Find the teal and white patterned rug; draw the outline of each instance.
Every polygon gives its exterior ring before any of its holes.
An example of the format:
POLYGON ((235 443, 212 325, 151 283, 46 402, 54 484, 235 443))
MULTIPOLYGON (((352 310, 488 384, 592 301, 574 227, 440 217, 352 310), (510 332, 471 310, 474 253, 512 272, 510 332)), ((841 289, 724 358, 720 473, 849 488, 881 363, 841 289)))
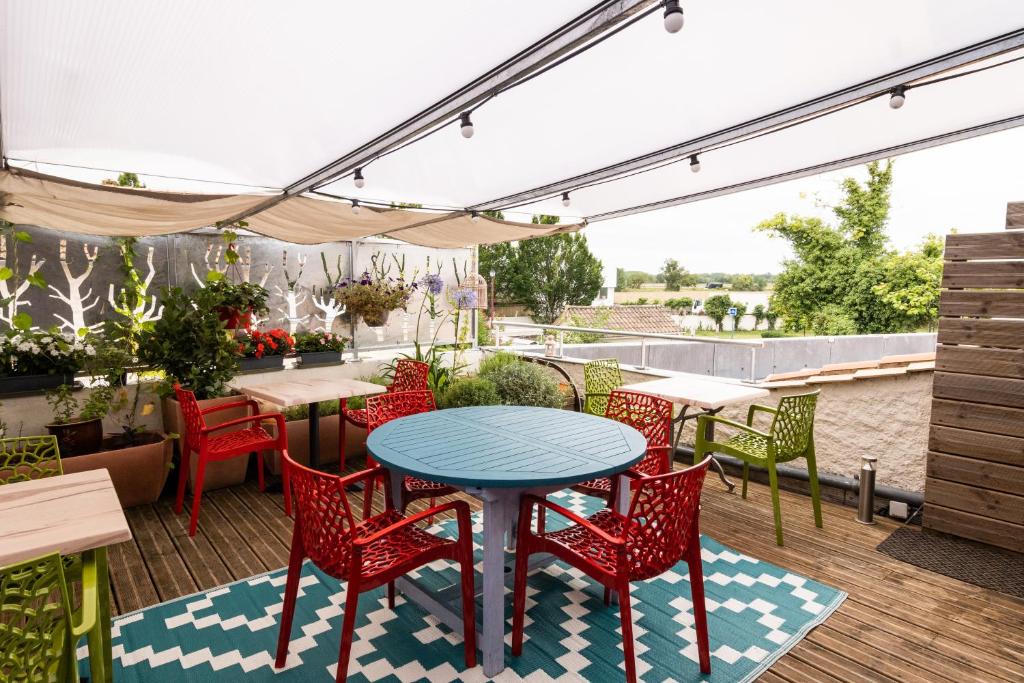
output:
MULTIPOLYGON (((287 668, 278 673, 272 666, 286 574, 285 568, 123 615, 113 622, 113 651, 116 682, 332 681, 335 675, 345 586, 307 564, 300 585, 287 668)), ((702 677, 698 667, 687 569, 684 562, 658 578, 633 584, 632 597, 638 673, 643 681, 751 681, 832 613, 847 596, 843 592, 738 552, 704 535, 702 545, 713 674, 702 677)), ((497 680, 506 681, 623 681, 619 608, 602 603, 602 588, 577 570, 558 562, 529 577, 525 644, 522 657, 510 657, 511 590, 508 594, 506 653, 510 665, 497 680)), ((464 672, 461 638, 401 595, 394 611, 387 608, 383 589, 362 595, 349 673, 351 681, 485 681, 481 666, 464 672)), ((597 510, 604 502, 566 490, 550 497, 584 515, 597 510)), ((443 585, 458 577, 454 569, 438 563, 416 573, 426 584, 443 585)), ((436 533, 454 532, 453 520, 433 527, 436 533)), ((479 544, 482 527, 478 516, 473 528, 479 544)), ((557 515, 548 514, 549 526, 555 528, 557 515)), ((78 657, 85 659, 88 650, 81 646, 78 657)))

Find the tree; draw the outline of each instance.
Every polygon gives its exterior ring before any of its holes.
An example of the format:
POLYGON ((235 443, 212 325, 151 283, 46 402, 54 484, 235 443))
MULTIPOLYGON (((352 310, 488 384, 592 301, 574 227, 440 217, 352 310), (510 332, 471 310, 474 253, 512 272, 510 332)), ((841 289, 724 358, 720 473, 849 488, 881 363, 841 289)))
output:
POLYGON ((660 276, 664 280, 666 291, 678 291, 685 286, 692 286, 695 282, 695 278, 674 259, 669 259, 665 260, 660 276))
POLYGON ((817 334, 875 333, 910 331, 934 320, 937 315, 935 301, 941 264, 941 246, 934 237, 916 251, 900 254, 887 249, 886 227, 889 211, 893 164, 875 162, 867 165, 868 177, 863 184, 850 177, 842 182, 843 198, 833 209, 838 224, 831 226, 819 219, 781 214, 761 223, 757 228, 790 241, 795 257, 784 262, 784 269, 775 282, 772 308, 785 317, 788 329, 811 330, 817 334))
POLYGON ((765 311, 765 319, 769 330, 775 330, 776 325, 778 316, 774 309, 770 308, 765 311))
POLYGON ((759 291, 763 289, 763 283, 759 282, 753 275, 745 274, 740 274, 732 277, 731 282, 733 291, 759 291))
POLYGON ((733 303, 728 295, 722 295, 710 296, 704 303, 704 313, 714 321, 719 331, 723 331, 723 321, 729 310, 733 305, 733 303))
POLYGON ((620 291, 624 291, 627 287, 626 272, 624 268, 616 268, 616 289, 620 291))
POLYGON ((693 299, 690 297, 679 297, 665 300, 663 305, 679 314, 684 315, 689 313, 693 306, 693 299))
MULTIPOLYGON (((601 262, 593 256, 588 247, 586 237, 579 233, 566 233, 520 241, 517 245, 499 244, 480 248, 480 270, 489 273, 492 267, 496 272, 496 300, 523 303, 540 323, 552 323, 567 305, 589 305, 596 297, 603 282, 601 262)), ((557 224, 558 216, 535 216, 532 222, 542 224, 557 224)))
POLYGON ((741 322, 746 313, 747 305, 741 302, 733 300, 731 305, 736 309, 736 313, 734 317, 734 330, 740 329, 741 322))
POLYGON ((758 329, 765 318, 767 312, 763 304, 756 304, 752 310, 752 314, 755 320, 754 329, 758 329))

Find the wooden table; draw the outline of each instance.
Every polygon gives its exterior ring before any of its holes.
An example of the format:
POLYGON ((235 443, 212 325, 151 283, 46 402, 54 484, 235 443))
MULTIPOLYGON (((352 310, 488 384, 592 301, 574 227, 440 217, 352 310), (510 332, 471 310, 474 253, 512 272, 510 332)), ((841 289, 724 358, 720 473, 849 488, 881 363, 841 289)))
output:
POLYGON ((319 403, 325 401, 384 393, 388 389, 380 385, 353 379, 299 379, 240 386, 231 386, 234 390, 245 395, 249 398, 263 401, 284 408, 308 404, 309 412, 309 460, 311 469, 319 469, 319 403))
MULTIPOLYGON (((367 439, 367 449, 379 463, 395 472, 450 484, 483 501, 484 536, 482 649, 484 674, 492 678, 504 669, 505 583, 514 576, 507 571, 504 553, 506 533, 512 546, 521 495, 527 492, 542 496, 576 483, 619 473, 639 461, 646 451, 646 439, 634 428, 608 419, 570 411, 541 408, 491 406, 434 411, 397 419, 374 430, 367 439)), ((398 582, 402 592, 454 629, 461 633, 461 612, 408 577, 398 582)), ((400 500, 401 476, 392 476, 393 500, 400 500)), ((622 484, 619 505, 628 500, 630 486, 622 484)))
POLYGON ((92 554, 98 570, 99 612, 100 625, 104 640, 102 653, 90 652, 90 657, 104 657, 109 682, 112 670, 110 598, 106 546, 130 540, 132 536, 107 469, 101 469, 0 486, 0 567, 54 552, 64 555, 75 554, 92 554))
MULTIPOLYGON (((768 390, 748 385, 716 381, 684 376, 676 376, 622 386, 623 390, 652 394, 681 405, 682 409, 673 422, 679 426, 674 441, 674 451, 678 446, 685 420, 695 419, 701 415, 715 415, 726 406, 740 404, 747 404, 770 395, 768 390), (699 409, 698 412, 687 414, 690 407, 699 409)), ((735 488, 735 484, 726 478, 720 463, 713 459, 712 464, 730 492, 735 488)), ((714 422, 708 422, 705 435, 710 442, 714 439, 714 422)))

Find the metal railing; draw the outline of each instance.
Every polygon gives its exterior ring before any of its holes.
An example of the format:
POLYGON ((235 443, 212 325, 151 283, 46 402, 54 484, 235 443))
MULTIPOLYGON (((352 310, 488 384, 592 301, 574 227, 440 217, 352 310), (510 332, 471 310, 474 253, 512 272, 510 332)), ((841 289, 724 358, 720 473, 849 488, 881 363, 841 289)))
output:
POLYGON ((640 363, 636 369, 647 369, 647 340, 651 339, 681 342, 694 342, 710 344, 720 344, 745 347, 749 348, 751 353, 750 374, 754 379, 754 370, 755 350, 765 346, 764 341, 714 338, 621 330, 560 325, 549 325, 521 322, 506 322, 494 321, 495 342, 499 345, 504 327, 534 329, 545 331, 554 331, 558 333, 558 344, 557 357, 564 358, 564 332, 578 332, 640 339, 640 363))

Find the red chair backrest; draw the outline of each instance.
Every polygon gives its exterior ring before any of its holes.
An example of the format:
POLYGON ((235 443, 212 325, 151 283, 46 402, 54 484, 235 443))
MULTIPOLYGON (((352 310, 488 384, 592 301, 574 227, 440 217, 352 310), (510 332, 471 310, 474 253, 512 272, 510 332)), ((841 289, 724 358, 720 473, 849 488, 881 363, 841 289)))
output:
POLYGON ((392 420, 402 417, 435 410, 435 403, 433 393, 427 389, 415 391, 399 391, 367 397, 366 401, 367 423, 367 433, 371 432, 376 428, 392 420))
POLYGON ((194 450, 199 448, 201 431, 206 425, 199 404, 192 391, 186 390, 176 383, 174 389, 183 417, 185 429, 185 440, 186 446, 194 450))
POLYGON ((662 474, 670 470, 671 428, 673 405, 670 401, 645 393, 621 390, 613 390, 609 396, 605 417, 633 427, 643 434, 647 440, 648 448, 646 455, 633 469, 651 475, 662 474))
POLYGON ((645 580, 659 575, 679 562, 693 543, 699 543, 698 532, 699 507, 702 487, 710 457, 702 462, 684 470, 632 480, 633 494, 628 515, 630 520, 626 543, 630 580, 645 580))
POLYGON ((413 360, 406 359, 397 361, 392 384, 389 391, 394 392, 402 392, 424 390, 428 389, 429 364, 413 360))
MULTIPOLYGON (((289 479, 296 507, 296 519, 305 552, 312 562, 324 571, 334 576, 340 576, 345 573, 352 551, 353 531, 357 525, 345 491, 346 485, 364 475, 359 473, 343 477, 314 470, 297 463, 284 453, 289 471, 289 479)), ((364 480, 364 485, 374 487, 373 480, 364 480)))

